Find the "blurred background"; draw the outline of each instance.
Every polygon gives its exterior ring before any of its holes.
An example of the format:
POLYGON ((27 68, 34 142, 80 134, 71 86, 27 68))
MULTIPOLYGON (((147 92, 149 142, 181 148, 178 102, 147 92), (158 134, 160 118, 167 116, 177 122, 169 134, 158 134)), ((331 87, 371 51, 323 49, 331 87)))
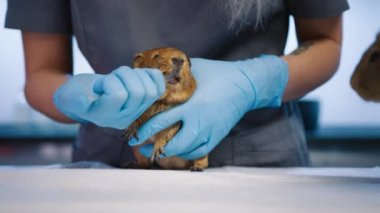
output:
MULTIPOLYGON (((313 166, 346 167, 371 167, 380 165, 380 103, 365 102, 351 88, 349 82, 351 75, 363 53, 374 40, 376 35, 380 30, 380 16, 378 8, 380 8, 380 1, 365 0, 363 1, 349 0, 351 9, 344 13, 344 38, 341 62, 339 70, 331 80, 299 101, 303 115, 313 166)), ((65 163, 70 161, 71 149, 71 144, 75 139, 77 125, 65 125, 54 122, 29 107, 25 100, 23 92, 24 76, 24 65, 20 32, 3 28, 7 4, 6 0, 0 0, 0 7, 0 107, 0 165, 19 165, 65 163)), ((75 73, 93 72, 75 44, 74 43, 74 67, 75 73)), ((291 23, 286 51, 287 54, 297 47, 293 21, 291 23)))

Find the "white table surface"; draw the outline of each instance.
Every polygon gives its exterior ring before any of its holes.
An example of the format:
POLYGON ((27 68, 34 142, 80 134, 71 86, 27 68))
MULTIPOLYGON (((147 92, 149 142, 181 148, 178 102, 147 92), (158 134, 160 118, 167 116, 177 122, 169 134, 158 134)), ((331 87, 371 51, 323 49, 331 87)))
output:
POLYGON ((273 212, 285 213, 290 212, 312 213, 317 212, 330 213, 347 212, 380 212, 380 168, 365 169, 347 168, 298 168, 276 169, 229 167, 209 169, 204 172, 149 170, 93 169, 59 169, 55 166, 47 167, 4 167, 0 168, 0 213, 17 212, 211 212, 256 212, 260 213, 273 212))

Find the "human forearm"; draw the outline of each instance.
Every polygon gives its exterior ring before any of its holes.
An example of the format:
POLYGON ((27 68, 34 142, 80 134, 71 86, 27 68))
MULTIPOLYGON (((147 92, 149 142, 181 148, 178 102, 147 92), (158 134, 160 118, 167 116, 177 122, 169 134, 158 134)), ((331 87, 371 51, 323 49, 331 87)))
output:
POLYGON ((67 76, 72 71, 71 38, 72 37, 64 35, 48 34, 28 32, 22 32, 25 61, 25 95, 29 104, 35 109, 57 121, 68 123, 73 122, 59 111, 58 110, 53 103, 53 95, 57 88, 66 80, 67 76))
POLYGON ((58 110, 55 106, 53 102, 53 96, 58 87, 64 83, 68 76, 64 74, 58 74, 49 70, 43 70, 38 72, 27 78, 24 89, 27 100, 30 105, 35 109, 46 115, 51 118, 57 121, 67 123, 73 123, 74 121, 70 119, 58 110))
POLYGON ((325 82, 330 79, 337 69, 339 64, 340 54, 340 45, 331 39, 324 38, 324 39, 309 40, 300 45, 301 46, 290 54, 282 57, 287 62, 289 67, 289 80, 284 94, 283 101, 287 101, 300 98, 325 82))
POLYGON ((284 94, 283 101, 287 101, 299 98, 324 83, 334 74, 338 67, 340 58, 342 37, 342 16, 339 16, 322 19, 295 19, 296 30, 298 39, 300 44, 298 48, 290 54, 282 57, 287 62, 289 67, 289 80, 284 94))

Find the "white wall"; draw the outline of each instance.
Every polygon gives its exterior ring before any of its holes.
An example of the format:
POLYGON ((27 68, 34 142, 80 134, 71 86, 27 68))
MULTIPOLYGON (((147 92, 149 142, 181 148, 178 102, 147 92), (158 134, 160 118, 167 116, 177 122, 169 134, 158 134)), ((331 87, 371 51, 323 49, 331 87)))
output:
MULTIPOLYGON (((349 84, 350 77, 363 52, 370 44, 374 40, 376 33, 380 31, 380 1, 366 0, 361 1, 355 0, 350 0, 350 10, 344 14, 344 36, 343 51, 341 65, 337 73, 330 81, 306 96, 305 99, 317 99, 321 101, 321 126, 350 125, 380 126, 380 104, 370 103, 362 101, 351 88, 349 84)), ((20 33, 15 30, 11 30, 0 28, 0 122, 7 122, 24 121, 32 119, 36 121, 47 121, 41 115, 33 111, 26 105, 22 94, 24 79, 23 71, 24 69, 20 33)), ((74 67, 76 72, 91 72, 91 69, 76 47, 75 52, 75 63, 74 67)), ((289 52, 296 47, 294 30, 294 26, 292 26, 286 52, 289 52)), ((6 0, 0 0, 0 25, 3 25, 6 8, 6 0)))

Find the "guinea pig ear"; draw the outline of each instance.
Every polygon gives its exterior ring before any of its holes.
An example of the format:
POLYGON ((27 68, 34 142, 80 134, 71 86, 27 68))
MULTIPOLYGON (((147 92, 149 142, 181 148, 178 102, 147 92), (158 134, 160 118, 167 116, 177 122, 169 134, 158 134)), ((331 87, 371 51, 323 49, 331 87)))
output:
POLYGON ((134 67, 140 67, 142 66, 144 61, 144 57, 143 54, 139 53, 140 54, 136 54, 134 57, 134 61, 133 63, 134 67))
POLYGON ((191 63, 190 58, 186 55, 187 60, 189 65, 189 67, 191 67, 191 63))

